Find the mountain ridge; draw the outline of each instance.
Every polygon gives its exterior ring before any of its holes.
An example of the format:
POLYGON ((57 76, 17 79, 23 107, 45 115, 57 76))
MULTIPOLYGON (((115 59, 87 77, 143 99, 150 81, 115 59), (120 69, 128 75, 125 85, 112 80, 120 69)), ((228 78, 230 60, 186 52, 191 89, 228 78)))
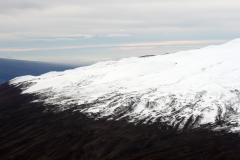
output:
POLYGON ((54 110, 58 112, 70 109, 74 106, 74 111, 78 111, 90 117, 98 119, 107 117, 110 120, 116 120, 125 119, 130 122, 135 123, 157 123, 161 122, 182 129, 186 126, 199 127, 207 125, 214 126, 213 130, 226 130, 232 132, 237 132, 240 128, 240 114, 238 109, 240 96, 239 92, 240 86, 240 66, 238 62, 240 46, 240 38, 222 45, 206 47, 202 49, 183 51, 177 53, 143 58, 136 57, 123 59, 119 61, 111 61, 101 62, 93 65, 60 72, 50 72, 37 77, 31 76, 26 76, 17 78, 10 81, 10 84, 16 86, 22 86, 23 94, 37 94, 40 98, 36 100, 49 104, 55 105, 54 110))

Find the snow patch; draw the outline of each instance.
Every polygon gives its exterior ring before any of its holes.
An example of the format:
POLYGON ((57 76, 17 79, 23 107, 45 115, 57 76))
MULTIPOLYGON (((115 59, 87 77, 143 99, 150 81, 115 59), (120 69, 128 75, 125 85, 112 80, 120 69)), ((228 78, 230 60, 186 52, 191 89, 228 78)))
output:
POLYGON ((73 105, 78 106, 76 110, 88 114, 93 115, 98 118, 105 117, 116 119, 127 118, 132 122, 137 122, 142 119, 148 122, 162 121, 174 125, 178 124, 183 127, 190 118, 194 121, 193 126, 211 123, 217 123, 217 117, 226 123, 236 126, 232 128, 234 132, 239 129, 238 123, 240 122, 239 113, 240 98, 239 94, 240 86, 240 39, 239 39, 217 46, 210 46, 205 48, 187 51, 183 51, 172 54, 161 55, 144 58, 135 57, 131 58, 126 58, 119 61, 113 61, 101 62, 90 66, 82 67, 62 72, 51 72, 38 76, 27 76, 15 78, 9 82, 13 85, 30 84, 24 88, 22 94, 35 94, 44 95, 44 102, 56 105, 63 110, 67 109, 73 105))

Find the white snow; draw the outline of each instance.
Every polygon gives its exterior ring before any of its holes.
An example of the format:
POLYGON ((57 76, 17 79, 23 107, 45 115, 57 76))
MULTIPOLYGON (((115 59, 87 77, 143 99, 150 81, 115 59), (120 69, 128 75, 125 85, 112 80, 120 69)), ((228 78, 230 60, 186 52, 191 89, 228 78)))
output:
MULTIPOLYGON (((161 116, 161 120, 170 124, 180 122, 181 117, 185 118, 182 124, 191 116, 195 117, 202 116, 200 124, 214 123, 220 107, 223 111, 222 116, 227 115, 229 103, 235 110, 234 115, 226 116, 226 120, 236 123, 240 123, 240 118, 231 119, 239 114, 240 96, 238 89, 240 90, 240 38, 218 46, 210 46, 205 48, 168 54, 142 58, 135 57, 123 59, 118 61, 111 61, 101 62, 90 66, 82 67, 62 72, 51 72, 38 76, 26 76, 15 78, 9 82, 13 85, 29 84, 29 86, 23 88, 23 94, 34 93, 47 96, 43 102, 57 105, 59 110, 65 110, 74 104, 79 106, 78 110, 86 114, 99 113, 98 118, 115 115, 122 115, 118 118, 128 117, 129 121, 136 122, 141 119, 145 119, 148 122, 153 122, 161 116), (91 107, 85 108, 81 108, 82 104, 91 104, 91 107), (129 111, 129 106, 133 107, 129 111)), ((237 131, 236 127, 231 130, 237 131)))

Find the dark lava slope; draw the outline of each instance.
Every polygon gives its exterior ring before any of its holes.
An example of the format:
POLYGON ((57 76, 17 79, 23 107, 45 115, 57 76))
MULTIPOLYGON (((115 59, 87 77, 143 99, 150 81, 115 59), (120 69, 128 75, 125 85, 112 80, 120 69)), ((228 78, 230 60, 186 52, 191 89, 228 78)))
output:
POLYGON ((45 106, 40 103, 28 103, 32 100, 38 98, 31 95, 20 95, 20 89, 5 84, 0 86, 0 160, 171 160, 175 159, 184 160, 240 160, 240 137, 236 134, 229 134, 221 132, 214 132, 204 129, 186 130, 179 132, 172 128, 160 124, 150 125, 136 125, 130 124, 124 121, 115 121, 93 120, 85 116, 78 112, 73 112, 69 110, 57 113, 48 112, 44 109, 53 107, 55 106, 45 106))

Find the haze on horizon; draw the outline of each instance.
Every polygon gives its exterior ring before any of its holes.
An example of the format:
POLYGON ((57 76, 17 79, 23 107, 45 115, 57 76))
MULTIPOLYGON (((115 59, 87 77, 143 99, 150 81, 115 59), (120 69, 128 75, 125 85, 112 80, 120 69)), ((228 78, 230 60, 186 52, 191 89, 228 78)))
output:
POLYGON ((39 1, 29 0, 0 0, 0 58, 6 58, 74 64, 89 64, 97 61, 144 55, 149 54, 163 54, 163 53, 202 47, 208 45, 222 43, 226 41, 240 37, 240 2, 233 0, 167 0, 107 0, 43 0, 39 1))

